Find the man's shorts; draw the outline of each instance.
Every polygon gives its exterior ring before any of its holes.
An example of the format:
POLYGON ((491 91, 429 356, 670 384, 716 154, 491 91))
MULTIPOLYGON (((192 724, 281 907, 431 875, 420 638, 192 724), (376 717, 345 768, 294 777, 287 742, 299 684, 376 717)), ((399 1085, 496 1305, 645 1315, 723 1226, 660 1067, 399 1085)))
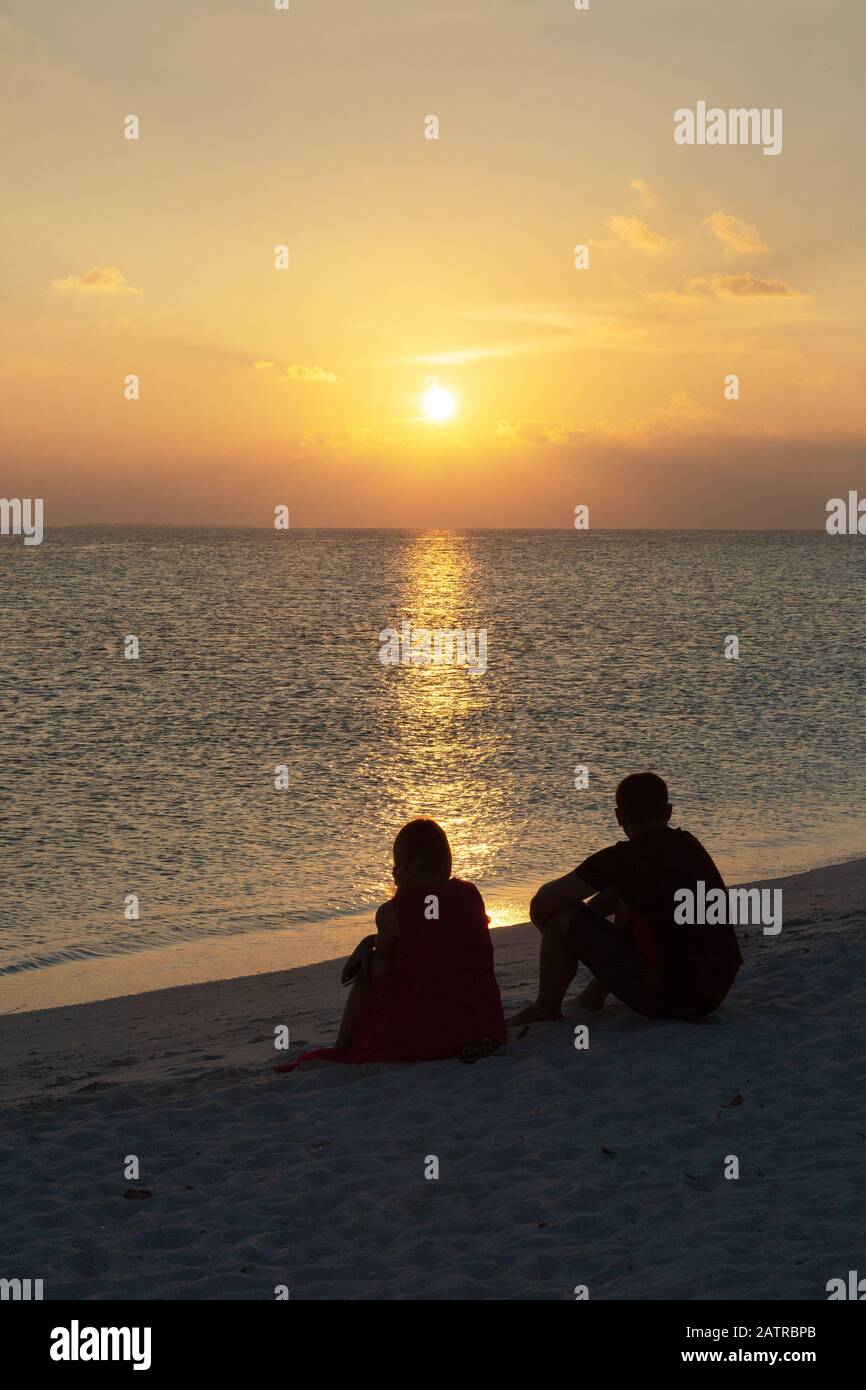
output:
POLYGON ((700 1001, 672 1000, 650 978, 649 962, 636 946, 630 934, 617 928, 587 905, 580 904, 564 930, 564 939, 569 949, 614 996, 638 1013, 650 1018, 663 1017, 692 1021, 704 1017, 718 1007, 722 1000, 700 1001))

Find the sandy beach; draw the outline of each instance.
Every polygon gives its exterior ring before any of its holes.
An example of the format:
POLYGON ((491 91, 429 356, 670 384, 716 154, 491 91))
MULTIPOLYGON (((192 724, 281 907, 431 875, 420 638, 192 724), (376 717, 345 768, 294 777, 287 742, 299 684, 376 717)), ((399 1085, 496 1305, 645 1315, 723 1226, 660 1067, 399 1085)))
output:
MULTIPOLYGON (((273 1299, 280 1285, 295 1299, 573 1299, 578 1285, 593 1299, 826 1299, 826 1282, 863 1264, 866 1120, 855 1102, 866 1084, 866 859, 760 885, 784 889, 784 928, 777 938, 750 927, 739 932, 745 962, 733 993, 719 1013, 700 1025, 643 1021, 614 1001, 599 1015, 534 1026, 498 1054, 469 1065, 456 1061, 410 1066, 319 1067, 286 1076, 273 1074, 275 1027, 290 1028, 291 1054, 332 1040, 343 999, 335 963, 0 1017, 5 1210, 2 1276, 42 1278, 46 1299, 273 1299), (575 1047, 575 1027, 588 1024, 588 1048, 575 1047), (123 1177, 129 1155, 139 1159, 139 1179, 123 1177), (739 1179, 725 1179, 729 1155, 739 1159, 739 1179), (130 1187, 151 1193, 134 1201, 124 1197, 130 1187), (440 1176, 426 1178, 435 1155, 440 1176)), ((494 933, 497 970, 508 1012, 530 999, 536 978, 537 933, 528 925, 494 933)))

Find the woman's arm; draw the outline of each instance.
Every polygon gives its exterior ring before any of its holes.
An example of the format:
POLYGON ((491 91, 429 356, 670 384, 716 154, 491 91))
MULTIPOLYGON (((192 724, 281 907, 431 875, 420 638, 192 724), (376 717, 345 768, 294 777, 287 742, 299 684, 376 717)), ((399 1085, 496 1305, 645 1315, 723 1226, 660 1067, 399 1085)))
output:
POLYGON ((396 911, 391 900, 378 907, 375 918, 377 931, 361 940, 347 961, 341 976, 343 985, 349 983, 359 975, 366 979, 370 978, 371 969, 374 956, 387 962, 393 955, 399 935, 396 911))
POLYGON ((362 939, 358 944, 346 962, 341 975, 341 981, 344 985, 349 983, 359 976, 368 977, 376 939, 375 935, 371 934, 362 939))
POLYGON ((377 933, 375 939, 375 955, 386 959, 393 956, 399 936, 397 913, 392 899, 380 905, 376 913, 376 921, 377 933))

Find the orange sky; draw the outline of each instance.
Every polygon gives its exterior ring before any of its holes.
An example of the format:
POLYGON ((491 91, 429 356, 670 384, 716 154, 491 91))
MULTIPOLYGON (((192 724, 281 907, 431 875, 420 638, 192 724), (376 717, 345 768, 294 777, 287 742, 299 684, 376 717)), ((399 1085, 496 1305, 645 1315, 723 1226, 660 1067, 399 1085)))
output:
POLYGON ((299 526, 570 526, 576 503, 588 503, 593 526, 823 526, 825 499, 866 485, 863 400, 862 85, 854 63, 865 33, 858 0, 680 0, 593 0, 584 13, 565 0, 291 0, 291 10, 227 0, 81 0, 73 8, 0 0, 3 194, 2 495, 44 496, 46 524, 105 521, 267 525, 280 502, 299 526), (673 111, 697 104, 783 108, 783 151, 770 159, 757 148, 676 146, 673 111), (419 399, 433 376, 458 400, 452 421, 425 419, 419 399), (124 139, 124 117, 139 116, 140 140, 124 139), (274 246, 289 246, 289 270, 274 269, 274 246), (574 269, 575 245, 589 246, 589 270, 574 269), (725 377, 739 375, 740 400, 725 400, 725 377), (123 398, 128 374, 140 377, 140 400, 123 398), (438 116, 439 140, 425 140, 425 117, 438 116))

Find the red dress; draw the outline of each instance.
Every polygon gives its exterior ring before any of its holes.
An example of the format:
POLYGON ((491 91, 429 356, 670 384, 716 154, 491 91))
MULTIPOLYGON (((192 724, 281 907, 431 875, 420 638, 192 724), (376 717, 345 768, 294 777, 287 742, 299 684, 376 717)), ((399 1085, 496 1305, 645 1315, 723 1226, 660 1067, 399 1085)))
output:
POLYGON ((502 1004, 493 966, 493 950, 484 903, 476 886, 454 877, 440 887, 403 887, 393 897, 399 932, 391 968, 372 981, 369 1004, 359 1022, 349 1049, 320 1049, 304 1054, 298 1062, 319 1058, 352 1063, 421 1061, 454 1057, 462 1048, 484 1042, 505 1043, 506 1035, 502 1004), (428 920, 424 910, 432 894, 438 901, 438 919, 428 920))

